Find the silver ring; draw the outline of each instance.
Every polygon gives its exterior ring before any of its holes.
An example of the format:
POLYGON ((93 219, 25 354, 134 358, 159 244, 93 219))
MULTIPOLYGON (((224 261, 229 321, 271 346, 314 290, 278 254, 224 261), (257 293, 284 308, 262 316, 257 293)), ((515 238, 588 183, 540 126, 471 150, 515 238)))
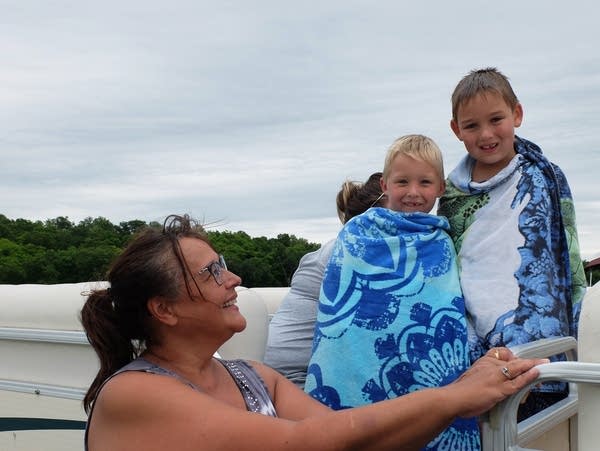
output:
POLYGON ((511 373, 510 373, 509 369, 505 366, 501 368, 501 370, 502 374, 508 379, 512 379, 511 373))

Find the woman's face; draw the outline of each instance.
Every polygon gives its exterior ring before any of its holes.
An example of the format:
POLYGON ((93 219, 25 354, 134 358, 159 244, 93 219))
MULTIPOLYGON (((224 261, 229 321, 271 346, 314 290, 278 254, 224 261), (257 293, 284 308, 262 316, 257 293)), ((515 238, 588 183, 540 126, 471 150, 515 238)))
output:
POLYGON ((222 267, 219 255, 205 242, 196 238, 181 238, 179 244, 190 271, 187 276, 192 279, 189 284, 193 295, 191 299, 188 295, 185 286, 181 291, 184 295, 175 308, 183 322, 191 320, 195 327, 201 327, 208 330, 221 331, 225 328, 230 334, 244 330, 246 326, 246 321, 236 305, 237 293, 235 288, 241 284, 241 279, 235 274, 222 267))

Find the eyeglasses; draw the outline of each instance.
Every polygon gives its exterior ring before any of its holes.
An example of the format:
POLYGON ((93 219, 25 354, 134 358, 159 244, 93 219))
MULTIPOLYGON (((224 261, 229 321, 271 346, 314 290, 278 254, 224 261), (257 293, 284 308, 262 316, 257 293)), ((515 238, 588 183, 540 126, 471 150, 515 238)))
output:
POLYGON ((218 259, 212 262, 205 267, 199 270, 197 274, 200 275, 208 271, 209 271, 215 281, 219 285, 223 285, 223 271, 227 270, 227 266, 225 260, 223 256, 219 254, 218 259))

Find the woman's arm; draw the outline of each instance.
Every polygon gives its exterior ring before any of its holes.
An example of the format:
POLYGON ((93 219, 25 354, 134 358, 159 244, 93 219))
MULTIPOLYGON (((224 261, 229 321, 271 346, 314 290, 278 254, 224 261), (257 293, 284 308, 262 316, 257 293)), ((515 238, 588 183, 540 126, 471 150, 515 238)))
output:
POLYGON ((298 421, 310 417, 332 412, 332 410, 328 407, 309 396, 297 386, 282 375, 268 366, 257 362, 252 361, 251 364, 258 372, 266 384, 276 409, 279 418, 298 421))
MULTIPOLYGON (((90 425, 89 451, 137 449, 154 450, 171 449, 197 451, 202 449, 253 451, 257 449, 282 450, 352 450, 419 449, 440 432, 457 416, 474 416, 486 411, 496 403, 535 379, 537 372, 532 366, 543 361, 515 359, 509 363, 487 356, 480 360, 457 381, 447 387, 423 390, 398 398, 358 408, 326 413, 320 409, 317 415, 298 421, 287 420, 250 413, 193 390, 171 378, 141 373, 124 373, 109 381, 99 396, 90 425), (499 369, 507 365, 515 378, 509 381, 499 369)), ((286 412, 288 416, 301 415, 313 401, 297 392, 298 413, 287 399, 278 401, 275 407, 286 412)), ((282 386, 281 396, 286 396, 286 387, 282 386)))

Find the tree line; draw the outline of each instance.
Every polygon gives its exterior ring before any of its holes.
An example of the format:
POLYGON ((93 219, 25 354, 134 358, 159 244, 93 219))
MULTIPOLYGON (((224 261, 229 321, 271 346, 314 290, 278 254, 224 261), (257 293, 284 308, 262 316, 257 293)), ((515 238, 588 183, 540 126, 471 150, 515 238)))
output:
MULTIPOLYGON (((141 220, 132 220, 114 224, 104 217, 93 218, 89 217, 78 223, 71 222, 66 216, 42 221, 19 219, 12 220, 0 214, 0 284, 21 284, 28 283, 45 284, 70 283, 103 280, 110 264, 136 232, 145 227, 163 227, 157 222, 147 223, 141 220)), ((208 235, 215 248, 225 256, 229 269, 239 275, 245 287, 288 286, 300 259, 306 253, 318 249, 320 245, 288 234, 279 234, 277 238, 251 237, 243 231, 223 232, 207 230, 208 235)), ((600 267, 586 270, 587 281, 594 283, 600 281, 600 267)))
MULTIPOLYGON (((24 219, 10 219, 0 213, 0 284, 23 284, 27 283, 44 284, 69 283, 103 280, 110 264, 137 232, 146 227, 163 227, 160 223, 134 220, 114 224, 104 217, 93 218, 89 217, 75 224, 66 217, 59 217, 42 221, 32 221, 24 219)), ((300 259, 306 253, 318 249, 321 245, 287 234, 279 234, 277 238, 251 237, 243 231, 232 232, 228 231, 223 232, 207 230, 209 238, 217 250, 224 255, 229 269, 240 276, 245 287, 288 286, 300 259)))

